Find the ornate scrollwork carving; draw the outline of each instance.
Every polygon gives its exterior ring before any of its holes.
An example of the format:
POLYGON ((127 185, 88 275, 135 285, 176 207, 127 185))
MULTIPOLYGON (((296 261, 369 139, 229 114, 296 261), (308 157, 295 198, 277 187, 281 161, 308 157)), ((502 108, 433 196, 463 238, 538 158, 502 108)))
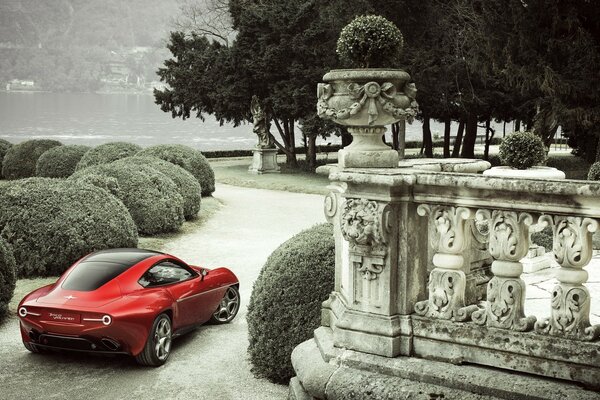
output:
POLYGON ((596 340, 600 335, 600 325, 591 326, 589 321, 590 303, 590 298, 588 290, 583 286, 575 286, 558 284, 553 290, 551 306, 552 310, 550 318, 536 323, 536 330, 542 333, 558 336, 564 336, 587 341, 596 340))
POLYGON ((553 217, 546 215, 540 217, 540 223, 545 224, 551 224, 554 233, 553 250, 556 260, 562 267, 581 268, 585 266, 590 262, 592 255, 592 233, 598 230, 599 224, 595 219, 588 218, 565 216, 557 216, 553 217))
POLYGON ((367 105, 368 115, 368 125, 373 125, 378 118, 379 114, 377 107, 377 103, 381 103, 381 109, 399 119, 404 119, 410 122, 413 121, 418 111, 418 105, 415 100, 416 88, 412 87, 406 87, 405 92, 411 101, 410 106, 405 109, 395 106, 393 100, 397 92, 395 85, 390 82, 386 82, 382 84, 375 82, 369 82, 363 85, 351 82, 348 86, 348 92, 350 99, 357 100, 348 107, 337 110, 328 106, 327 102, 333 94, 333 87, 329 84, 319 83, 317 93, 318 100, 317 105, 317 113, 319 117, 329 119, 337 119, 342 120, 347 119, 361 111, 365 105, 367 105))
POLYGON ((325 196, 324 205, 324 213, 327 220, 330 221, 336 214, 338 210, 338 198, 339 194, 332 191, 325 196))
POLYGON ((391 230, 391 220, 392 210, 389 205, 382 206, 375 201, 364 199, 355 199, 349 198, 344 204, 341 216, 341 231, 343 236, 350 244, 351 259, 358 270, 366 280, 375 280, 383 270, 385 258, 387 254, 387 239, 391 230))
POLYGON ((431 239, 431 244, 437 252, 449 254, 460 254, 464 250, 466 235, 465 225, 467 220, 471 217, 471 211, 467 208, 461 207, 433 206, 422 204, 417 207, 417 213, 422 216, 429 215, 436 231, 436 237, 431 239))
POLYGON ((473 321, 481 325, 485 325, 494 327, 519 331, 528 331, 533 328, 536 318, 532 316, 524 317, 524 298, 525 284, 520 278, 511 278, 493 277, 488 284, 487 293, 487 302, 484 308, 481 308, 473 313, 472 317, 473 321))
POLYGON ((490 214, 490 210, 478 210, 476 216, 479 221, 488 220, 490 233, 489 246, 489 251, 494 259, 517 262, 525 256, 529 248, 529 228, 533 223, 533 217, 528 213, 523 212, 519 213, 513 211, 493 210, 490 214))
POLYGON ((472 312, 478 308, 475 306, 465 306, 464 294, 466 285, 466 276, 464 272, 447 270, 436 269, 431 272, 429 286, 429 299, 416 303, 415 308, 416 313, 423 316, 445 319, 452 319, 460 321, 464 321, 469 319, 472 312))

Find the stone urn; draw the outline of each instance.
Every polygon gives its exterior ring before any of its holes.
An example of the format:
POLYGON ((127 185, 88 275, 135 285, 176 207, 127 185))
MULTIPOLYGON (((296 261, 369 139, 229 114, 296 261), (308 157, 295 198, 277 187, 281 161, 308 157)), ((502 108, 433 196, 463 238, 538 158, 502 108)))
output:
POLYGON ((412 122, 419 108, 415 99, 417 90, 408 73, 398 69, 341 69, 328 72, 323 78, 324 83, 318 83, 318 96, 317 111, 319 117, 330 120, 347 127, 353 138, 352 144, 338 152, 338 161, 340 168, 397 168, 399 160, 398 153, 383 142, 383 136, 386 130, 386 126, 402 120, 412 122))

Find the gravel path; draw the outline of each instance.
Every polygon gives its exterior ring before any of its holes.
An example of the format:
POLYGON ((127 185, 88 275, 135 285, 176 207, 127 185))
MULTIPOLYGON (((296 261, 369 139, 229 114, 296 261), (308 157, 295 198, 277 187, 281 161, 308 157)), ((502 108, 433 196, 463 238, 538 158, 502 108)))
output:
POLYGON ((99 357, 87 355, 56 354, 36 355, 28 353, 21 344, 17 318, 12 318, 0 327, 0 399, 29 399, 33 398, 64 399, 234 399, 254 400, 283 399, 287 396, 287 387, 254 378, 251 373, 246 351, 248 345, 246 317, 247 306, 253 283, 269 254, 280 244, 296 233, 324 220, 322 209, 322 196, 217 185, 215 195, 224 205, 198 232, 183 237, 169 244, 164 250, 192 263, 209 267, 227 266, 237 274, 241 283, 242 306, 239 315, 231 324, 220 326, 205 326, 175 341, 172 354, 166 365, 155 369, 140 367, 129 357, 99 357))

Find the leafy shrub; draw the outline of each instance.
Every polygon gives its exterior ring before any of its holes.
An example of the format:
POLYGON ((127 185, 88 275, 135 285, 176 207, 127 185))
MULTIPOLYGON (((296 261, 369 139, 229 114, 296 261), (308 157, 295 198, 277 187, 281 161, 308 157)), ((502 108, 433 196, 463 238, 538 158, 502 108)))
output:
POLYGON ((98 146, 85 153, 77 165, 76 170, 78 171, 91 166, 105 164, 127 157, 132 156, 142 149, 140 146, 130 143, 124 142, 110 142, 98 146))
POLYGON ((41 155, 36 164, 36 176, 56 178, 65 178, 73 174, 78 163, 86 152, 91 148, 87 146, 77 145, 65 145, 52 148, 41 155))
POLYGON ((144 156, 135 156, 120 160, 120 162, 138 165, 146 165, 151 167, 162 173, 168 177, 177 185, 179 192, 183 198, 184 216, 187 220, 196 218, 200 209, 201 201, 201 186, 192 174, 175 164, 168 162, 156 157, 144 156))
POLYGON ((12 143, 9 142, 3 139, 0 139, 0 178, 1 180, 3 176, 2 173, 2 164, 4 157, 6 154, 10 147, 12 147, 12 143))
POLYGON ((587 178, 588 180, 599 181, 600 181, 600 161, 593 163, 589 170, 587 178))
POLYGON ((501 144, 499 148, 499 154, 500 158, 504 164, 517 169, 526 169, 542 163, 546 160, 546 150, 541 138, 529 132, 514 132, 506 137, 501 144))
POLYGON ((531 235, 531 239, 533 243, 539 246, 543 246, 547 252, 552 251, 553 245, 553 232, 551 227, 545 227, 542 231, 533 233, 531 235))
POLYGON ((48 150, 54 147, 63 145, 59 141, 42 139, 38 140, 30 140, 11 146, 5 154, 2 164, 2 176, 8 179, 20 179, 35 176, 36 168, 36 164, 41 155, 48 150))
POLYGON ((107 191, 115 197, 120 198, 120 192, 118 182, 115 178, 108 176, 93 174, 86 174, 77 180, 80 182, 90 184, 103 189, 107 191))
POLYGON ((0 323, 7 313, 9 303, 13 295, 16 281, 16 264, 12 250, 6 241, 0 238, 0 323))
POLYGON ((381 16, 368 15, 364 16, 358 16, 342 29, 337 43, 337 47, 336 51, 342 60, 349 62, 353 67, 362 68, 371 68, 392 67, 396 66, 403 47, 403 37, 399 29, 393 23, 381 16))
POLYGON ((176 144, 166 145, 158 145, 149 147, 136 154, 142 156, 154 156, 177 165, 188 171, 197 179, 201 186, 203 196, 209 196, 215 191, 215 182, 214 173, 210 165, 207 160, 201 152, 188 146, 176 144))
MULTIPOLYGON (((149 166, 139 165, 134 166, 120 160, 112 163, 94 166, 76 172, 68 180, 84 180, 91 183, 101 181, 93 175, 115 178, 118 184, 118 198, 125 204, 137 226, 139 232, 145 234, 152 234, 175 231, 179 229, 184 221, 183 208, 183 199, 173 181, 163 174, 149 166)), ((108 181, 104 181, 98 186, 105 188, 108 181)))
POLYGON ((275 382, 286 383, 294 374, 290 359, 291 353, 295 346, 312 337, 314 331, 320 324, 321 302, 327 299, 334 286, 335 250, 332 225, 328 224, 320 224, 301 232, 284 243, 271 254, 255 282, 249 304, 247 318, 249 334, 249 352, 253 373, 260 377, 265 377, 275 382))
POLYGON ((79 258, 95 250, 118 247, 136 247, 138 239, 135 225, 127 209, 118 199, 107 192, 92 185, 73 181, 45 178, 30 178, 10 183, 3 189, 0 198, 0 209, 9 211, 0 213, 1 236, 12 246, 19 276, 51 276, 60 274, 79 258))

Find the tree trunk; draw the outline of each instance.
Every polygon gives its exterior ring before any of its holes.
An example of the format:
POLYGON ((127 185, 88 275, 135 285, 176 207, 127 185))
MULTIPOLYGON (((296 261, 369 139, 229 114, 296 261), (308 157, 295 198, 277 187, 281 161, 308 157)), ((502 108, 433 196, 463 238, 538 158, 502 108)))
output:
POLYGON ((286 162, 289 166, 293 167, 297 167, 297 159, 295 149, 295 141, 294 122, 296 122, 292 119, 293 120, 288 120, 287 123, 289 135, 288 137, 290 138, 289 143, 289 148, 291 156, 287 156, 286 162))
POLYGON ((454 158, 458 158, 459 156, 460 149, 462 144, 463 135, 465 126, 465 122, 462 118, 459 122, 459 125, 457 130, 457 134, 455 140, 451 157, 454 158))
POLYGON ((474 148, 476 143, 477 135, 477 116, 474 114, 468 114, 465 130, 465 134, 461 151, 461 158, 474 158, 474 148))
POLYGON ((399 123, 395 123, 391 125, 392 149, 393 148, 394 150, 398 150, 399 146, 398 133, 399 135, 399 123))
MULTIPOLYGON (((290 124, 288 119, 282 119, 281 122, 275 117, 274 120, 275 124, 283 140, 283 145, 275 141, 276 146, 285 153, 286 157, 286 164, 293 167, 297 167, 297 160, 295 152, 294 139, 294 134, 293 130, 294 129, 290 130, 290 124)), ((291 123, 293 129, 294 122, 293 119, 291 123)))
POLYGON ((450 158, 450 145, 451 123, 451 119, 447 117, 444 121, 444 137, 443 154, 444 158, 450 158))
POLYGON ((433 149, 432 136, 430 128, 430 117, 424 116, 423 124, 422 128, 423 138, 423 142, 422 149, 421 153, 423 153, 423 148, 426 157, 431 158, 433 157, 433 149))
POLYGON ((317 163, 317 153, 316 140, 316 136, 312 135, 311 135, 307 137, 308 141, 307 153, 306 158, 309 166, 313 171, 316 167, 317 163))
POLYGON ((491 143, 492 140, 495 134, 495 130, 490 127, 490 119, 486 119, 486 139, 484 153, 484 158, 485 160, 489 160, 489 150, 491 143))
POLYGON ((518 119, 517 118, 514 122, 514 132, 517 132, 521 130, 521 121, 518 119))
POLYGON ((405 158, 406 142, 406 122, 405 120, 398 122, 398 149, 399 159, 402 159, 401 160, 405 158))

